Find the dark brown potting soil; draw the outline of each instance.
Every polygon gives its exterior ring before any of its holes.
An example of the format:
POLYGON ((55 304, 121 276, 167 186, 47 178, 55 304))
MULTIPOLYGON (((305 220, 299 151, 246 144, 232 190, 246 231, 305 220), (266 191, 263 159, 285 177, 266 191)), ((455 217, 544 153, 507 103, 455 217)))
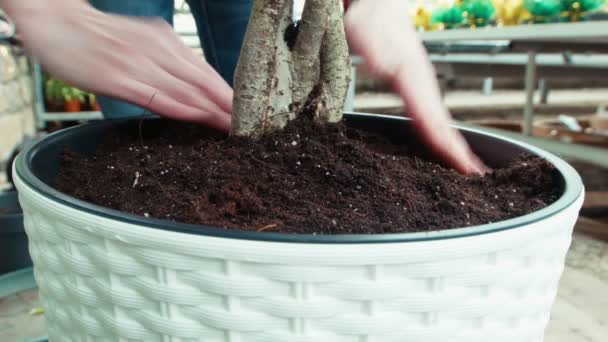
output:
POLYGON ((56 188, 70 195, 103 206, 134 214, 182 222, 266 232, 329 234, 357 233, 364 234, 424 231, 476 225, 504 220, 543 208, 559 197, 558 173, 551 165, 537 157, 522 155, 504 168, 497 169, 484 176, 474 175, 466 176, 419 157, 405 145, 398 145, 380 136, 337 125, 320 126, 303 119, 288 125, 285 130, 266 135, 256 141, 245 138, 210 135, 206 129, 192 125, 167 121, 145 122, 140 129, 118 130, 98 147, 95 156, 87 158, 66 151, 62 170, 56 181, 56 188))

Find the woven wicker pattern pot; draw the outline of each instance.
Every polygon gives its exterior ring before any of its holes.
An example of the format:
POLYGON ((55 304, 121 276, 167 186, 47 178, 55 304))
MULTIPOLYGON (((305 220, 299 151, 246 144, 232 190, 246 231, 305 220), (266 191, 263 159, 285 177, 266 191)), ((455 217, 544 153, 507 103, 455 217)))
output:
MULTIPOLYGON (((505 144, 540 154, 556 165, 564 178, 564 196, 551 206, 526 216, 490 225, 428 233, 373 236, 287 236, 223 231, 134 217, 89 205, 55 192, 27 168, 39 153, 24 153, 18 162, 16 177, 37 280, 48 320, 50 341, 98 341, 347 342, 410 341, 493 342, 542 341, 583 194, 582 182, 572 168, 558 158, 531 147, 501 141, 505 144)), ((469 139, 502 140, 471 131, 469 139)), ((395 126, 406 125, 404 120, 380 118, 395 126)), ((351 114, 351 120, 381 120, 351 114)), ((61 133, 53 139, 61 142, 61 133)))

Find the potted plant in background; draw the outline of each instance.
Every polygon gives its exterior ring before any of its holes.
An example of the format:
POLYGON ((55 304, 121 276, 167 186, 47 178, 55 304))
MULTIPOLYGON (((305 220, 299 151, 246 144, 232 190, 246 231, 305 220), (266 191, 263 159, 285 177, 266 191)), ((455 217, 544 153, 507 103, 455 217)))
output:
POLYGON ((443 25, 443 28, 447 29, 451 29, 458 28, 464 26, 466 19, 465 14, 459 4, 456 4, 450 7, 440 7, 433 11, 431 21, 432 24, 443 25))
POLYGON ((67 85, 65 85, 61 90, 64 102, 64 112, 80 112, 82 109, 82 104, 85 103, 85 93, 77 88, 67 85))
POLYGON ((62 90, 65 86, 64 82, 55 78, 51 76, 47 76, 44 84, 45 104, 46 110, 50 112, 55 112, 63 110, 63 97, 62 90))
POLYGON ((91 93, 87 93, 88 102, 89 106, 92 111, 101 111, 101 108, 99 104, 95 95, 91 93))
POLYGON ((490 24, 496 12, 494 4, 491 0, 462 0, 461 6, 466 13, 466 18, 470 28, 480 27, 484 27, 490 24))
POLYGON ((518 25, 530 19, 530 14, 525 7, 524 0, 494 0, 494 5, 496 9, 497 15, 497 21, 499 26, 507 26, 518 25))
POLYGON ((541 341, 555 295, 574 226, 583 198, 583 185, 577 173, 566 162, 533 146, 471 129, 460 129, 479 156, 492 167, 500 168, 511 163, 511 173, 497 171, 486 178, 515 185, 527 181, 524 193, 517 187, 498 192, 486 189, 467 204, 458 197, 466 193, 463 184, 483 184, 484 178, 465 179, 431 162, 407 154, 402 144, 415 148, 411 122, 403 118, 347 113, 345 123, 355 131, 339 127, 350 67, 338 2, 307 0, 296 41, 288 46, 282 37, 290 24, 291 1, 256 0, 236 72, 232 136, 230 140, 204 129, 181 125, 179 130, 164 121, 100 122, 60 131, 31 146, 18 157, 15 180, 19 191, 37 279, 49 322, 49 339, 90 340, 331 341, 541 341), (490 211, 499 202, 506 212, 529 203, 505 202, 497 196, 534 196, 536 183, 549 184, 553 200, 526 215, 467 225, 468 212, 490 211), (292 218, 274 210, 286 202, 301 220, 326 224, 322 231, 339 231, 343 234, 292 234, 271 232, 292 218), (415 232, 405 232, 404 223, 410 216, 437 219, 457 214, 462 221, 455 227, 445 219, 433 228, 421 227, 415 232), (193 225, 171 217, 185 208, 202 222, 213 217, 228 222, 226 226, 193 225), (129 211, 109 209, 125 203, 119 194, 130 194, 139 199, 129 211), (353 196, 365 196, 366 215, 345 204, 353 196), (530 165, 516 157, 523 153, 529 153, 543 172, 524 173, 530 165), (220 185, 216 194, 196 192, 208 178, 220 185), (139 210, 153 204, 169 209, 161 218, 139 210), (434 201, 428 212, 417 205, 422 190, 434 201), (315 188, 288 188, 304 181, 304 177, 316 179, 315 188), (282 186, 286 191, 273 198, 258 197, 282 186), (58 178, 73 184, 71 195, 57 184, 58 178), (389 179, 383 171, 411 167, 389 179), (369 216, 377 219, 374 224, 354 226, 369 216), (219 161, 232 163, 230 173, 218 165, 219 161), (417 167, 429 170, 414 182, 417 167), (386 148, 380 152, 370 148, 375 141, 386 148), (263 227, 254 219, 267 212, 263 227), (333 208, 343 208, 329 217, 323 213, 333 208), (78 184, 94 192, 79 193, 78 184), (106 206, 90 202, 101 197, 106 206), (90 172, 90 165, 99 166, 97 174, 90 172), (443 178, 455 180, 436 187, 443 178), (350 219, 351 227, 335 220, 350 219), (371 184, 381 191, 374 197, 371 184), (211 152, 216 158, 201 158, 211 152), (297 130, 298 117, 304 128, 297 130), (449 198, 440 195, 450 189, 449 198), (382 229, 401 232, 386 234, 382 229))
POLYGON ((561 17, 562 21, 577 22, 582 20, 586 20, 589 15, 594 12, 599 10, 605 3, 605 0, 561 0, 561 17))
POLYGON ((531 15, 531 21, 536 24, 548 23, 555 22, 559 20, 559 15, 561 7, 560 0, 525 0, 524 5, 531 15))
POLYGON ((71 112, 78 112, 82 110, 82 105, 88 102, 91 108, 98 107, 96 98, 93 94, 89 94, 79 89, 69 85, 63 81, 51 76, 47 76, 44 85, 45 103, 47 111, 54 112, 60 111, 71 112))

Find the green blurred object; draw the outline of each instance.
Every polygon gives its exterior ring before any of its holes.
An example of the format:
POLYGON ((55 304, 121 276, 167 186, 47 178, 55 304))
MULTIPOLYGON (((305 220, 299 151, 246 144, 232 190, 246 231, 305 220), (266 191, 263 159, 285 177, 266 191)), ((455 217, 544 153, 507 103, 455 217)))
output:
POLYGON ((85 95, 86 93, 77 88, 70 86, 67 85, 61 89, 62 94, 64 102, 65 101, 73 101, 75 100, 81 103, 85 103, 85 95))
POLYGON ((492 0, 462 0, 461 8, 465 11, 467 20, 471 27, 483 27, 488 25, 492 19, 495 13, 495 8, 492 0))
POLYGON ((465 24, 465 16, 463 11, 460 6, 456 5, 448 8, 440 8, 436 10, 432 13, 431 20, 431 24, 443 24, 446 29, 450 29, 454 28, 459 27, 465 24))
POLYGON ((525 8, 531 13, 532 17, 532 21, 535 23, 546 23, 551 22, 557 19, 560 13, 561 7, 560 0, 525 0, 525 8))
MULTIPOLYGON (((44 83, 44 94, 47 111, 53 112, 62 111, 75 111, 66 109, 66 104, 76 102, 84 105, 89 100, 91 100, 90 94, 70 85, 63 81, 54 77, 55 76, 46 75, 44 83)), ((78 107, 76 111, 81 111, 78 107)))
POLYGON ((605 1, 603 0, 561 0, 561 21, 576 22, 583 20, 585 20, 587 15, 591 13, 600 9, 604 5, 605 1))
POLYGON ((50 104, 61 104, 63 101, 63 96, 62 89, 67 85, 62 81, 53 77, 47 76, 45 80, 44 87, 45 100, 50 104))

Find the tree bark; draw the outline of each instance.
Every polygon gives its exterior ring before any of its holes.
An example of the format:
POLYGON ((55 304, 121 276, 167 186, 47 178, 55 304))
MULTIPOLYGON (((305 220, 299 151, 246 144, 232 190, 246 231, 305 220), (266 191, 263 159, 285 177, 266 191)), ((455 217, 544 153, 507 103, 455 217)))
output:
POLYGON ((231 134, 255 136, 273 129, 279 129, 296 116, 304 104, 313 105, 315 119, 327 122, 336 122, 341 119, 344 102, 350 79, 350 60, 343 25, 341 9, 339 0, 307 0, 293 51, 290 51, 284 39, 284 34, 292 19, 292 0, 255 0, 240 56, 235 72, 233 112, 231 134))
POLYGON ((274 110, 271 97, 273 88, 279 83, 276 76, 280 53, 276 44, 285 7, 290 0, 255 0, 238 62, 235 70, 233 110, 231 133, 237 135, 249 135, 264 132, 270 123, 270 118, 273 114, 274 110))
POLYGON ((320 85, 321 95, 323 98, 324 105, 317 114, 318 118, 323 121, 332 122, 337 122, 341 120, 343 113, 344 104, 351 78, 351 62, 344 29, 343 18, 339 1, 330 1, 328 22, 321 46, 320 57, 321 76, 320 85))
POLYGON ((299 26, 299 31, 292 55, 292 62, 293 90, 294 102, 300 105, 304 105, 310 93, 319 80, 320 69, 319 62, 319 56, 324 34, 327 26, 328 12, 328 8, 333 0, 306 0, 301 20, 299 26))

